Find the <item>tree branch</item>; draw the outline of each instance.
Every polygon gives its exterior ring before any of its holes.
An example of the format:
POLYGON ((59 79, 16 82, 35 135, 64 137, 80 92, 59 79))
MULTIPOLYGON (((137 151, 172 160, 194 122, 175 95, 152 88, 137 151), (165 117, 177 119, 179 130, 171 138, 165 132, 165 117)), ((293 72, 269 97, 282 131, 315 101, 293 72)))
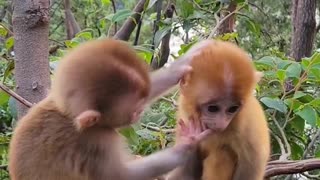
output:
POLYGON ((4 85, 0 83, 0 88, 5 92, 11 96, 24 105, 29 108, 32 107, 33 104, 22 97, 10 89, 4 85))
POLYGON ((272 161, 268 163, 265 174, 265 178, 269 178, 274 176, 286 174, 293 174, 302 173, 306 171, 312 171, 310 170, 320 169, 320 159, 307 159, 309 160, 291 161, 272 161))
POLYGON ((116 39, 127 41, 129 40, 131 34, 136 26, 140 20, 142 11, 144 10, 145 3, 148 2, 145 0, 140 0, 134 9, 135 14, 131 17, 127 19, 121 28, 117 32, 114 37, 116 39))

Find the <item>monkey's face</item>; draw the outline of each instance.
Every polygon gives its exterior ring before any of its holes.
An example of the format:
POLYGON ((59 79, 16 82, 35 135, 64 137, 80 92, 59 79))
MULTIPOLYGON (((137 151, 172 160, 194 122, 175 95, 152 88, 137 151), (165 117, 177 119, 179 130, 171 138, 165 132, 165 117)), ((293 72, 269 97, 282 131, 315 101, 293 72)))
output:
POLYGON ((198 106, 199 118, 205 128, 211 129, 216 132, 220 132, 225 130, 229 125, 232 120, 237 114, 240 111, 241 107, 241 103, 242 102, 231 99, 223 99, 219 100, 212 100, 207 103, 201 104, 198 106))

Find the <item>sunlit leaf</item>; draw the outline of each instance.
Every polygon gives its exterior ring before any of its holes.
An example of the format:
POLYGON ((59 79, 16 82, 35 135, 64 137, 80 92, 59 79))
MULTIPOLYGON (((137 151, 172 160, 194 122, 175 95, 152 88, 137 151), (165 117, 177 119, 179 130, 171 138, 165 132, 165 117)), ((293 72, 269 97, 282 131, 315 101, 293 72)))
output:
POLYGON ((285 82, 284 81, 286 78, 286 71, 284 70, 280 70, 282 69, 278 70, 276 73, 278 78, 281 82, 285 82))
POLYGON ((101 2, 103 5, 107 5, 106 6, 111 4, 111 0, 101 0, 101 2))
POLYGON ((14 40, 13 36, 11 37, 10 37, 6 40, 5 45, 6 49, 11 49, 12 48, 14 44, 14 40))
POLYGON ((318 107, 319 109, 320 105, 320 98, 319 98, 312 100, 309 104, 314 107, 318 107))
POLYGON ((2 37, 6 37, 8 33, 7 29, 5 28, 1 25, 0 26, 0 36, 2 37))
POLYGON ((0 91, 0 106, 2 106, 7 105, 10 97, 7 93, 1 90, 0 91))
POLYGON ((139 139, 138 135, 134 129, 134 128, 130 126, 130 127, 123 128, 119 130, 120 133, 125 137, 126 137, 127 140, 129 144, 137 144, 139 143, 139 139))

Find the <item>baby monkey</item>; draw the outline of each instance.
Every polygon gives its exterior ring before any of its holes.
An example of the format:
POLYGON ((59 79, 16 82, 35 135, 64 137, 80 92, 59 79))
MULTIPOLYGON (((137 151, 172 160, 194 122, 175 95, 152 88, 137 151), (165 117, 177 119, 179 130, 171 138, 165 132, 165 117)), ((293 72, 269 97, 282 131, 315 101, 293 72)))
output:
MULTIPOLYGON (((261 77, 262 73, 256 71, 252 62, 247 53, 232 43, 220 41, 206 40, 207 44, 200 51, 201 53, 194 57, 191 63, 192 71, 185 74, 180 83, 181 93, 179 100, 178 118, 183 120, 194 119, 202 124, 203 128, 212 130, 213 132, 199 144, 197 152, 188 161, 185 165, 176 169, 168 175, 168 180, 194 180, 198 179, 207 180, 262 180, 269 156, 270 150, 270 144, 268 126, 263 110, 257 99, 253 95, 254 88, 261 77)), ((178 134, 176 141, 180 143, 180 137, 178 134)), ((180 127, 178 127, 176 132, 180 132, 180 127)))
MULTIPOLYGON (((159 74, 150 77, 155 81, 150 80, 147 67, 132 49, 126 43, 116 40, 106 39, 88 42, 79 46, 66 55, 61 61, 55 75, 51 90, 48 96, 29 110, 27 114, 17 124, 10 144, 9 157, 9 171, 12 180, 130 180, 140 180, 151 179, 165 173, 186 162, 188 156, 194 152, 197 142, 205 137, 209 131, 202 131, 200 124, 195 122, 188 126, 182 123, 180 135, 184 138, 183 142, 175 146, 141 159, 131 160, 124 150, 121 138, 117 131, 118 128, 137 122, 145 104, 173 84, 169 74, 159 74), (161 83, 155 88, 149 88, 152 83, 161 83), (166 81, 163 86, 161 86, 162 81, 166 81)), ((176 72, 173 78, 181 77, 187 68, 179 67, 176 62, 170 69, 176 72)), ((186 66, 184 61, 180 60, 186 66)))

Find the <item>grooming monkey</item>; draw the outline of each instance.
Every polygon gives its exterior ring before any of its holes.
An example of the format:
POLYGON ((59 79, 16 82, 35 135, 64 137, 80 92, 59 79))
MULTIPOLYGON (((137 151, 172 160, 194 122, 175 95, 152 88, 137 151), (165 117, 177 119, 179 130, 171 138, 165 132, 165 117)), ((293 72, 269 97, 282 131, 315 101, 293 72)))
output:
MULTIPOLYGON (((256 71, 250 58, 242 49, 231 43, 227 42, 210 40, 210 43, 206 44, 198 55, 194 56, 191 63, 192 71, 185 74, 181 81, 180 86, 181 95, 179 101, 178 118, 183 120, 194 119, 202 123, 203 129, 210 129, 214 132, 199 143, 197 153, 190 157, 188 161, 184 166, 177 168, 168 175, 167 180, 194 180, 198 179, 207 180, 262 180, 264 176, 264 172, 269 158, 270 146, 268 128, 265 116, 262 108, 253 94, 255 86, 263 74, 256 71)), ((177 135, 176 142, 180 141, 179 135, 177 135)), ((178 126, 177 132, 181 131, 178 126)))
POLYGON ((188 125, 180 124, 182 129, 180 134, 183 138, 182 143, 170 148, 141 159, 133 160, 129 159, 128 155, 124 150, 121 138, 116 129, 137 122, 145 104, 179 81, 184 73, 190 71, 188 64, 188 57, 186 56, 180 60, 180 67, 178 61, 172 64, 170 68, 152 74, 150 80, 146 66, 131 48, 121 41, 108 39, 88 42, 79 46, 66 55, 61 61, 57 69, 50 93, 46 98, 31 108, 27 114, 17 124, 10 144, 9 155, 9 171, 12 180, 130 180, 138 180, 151 179, 165 173, 186 162, 188 156, 194 152, 197 142, 205 137, 209 131, 201 131, 201 124, 195 122, 188 125))

